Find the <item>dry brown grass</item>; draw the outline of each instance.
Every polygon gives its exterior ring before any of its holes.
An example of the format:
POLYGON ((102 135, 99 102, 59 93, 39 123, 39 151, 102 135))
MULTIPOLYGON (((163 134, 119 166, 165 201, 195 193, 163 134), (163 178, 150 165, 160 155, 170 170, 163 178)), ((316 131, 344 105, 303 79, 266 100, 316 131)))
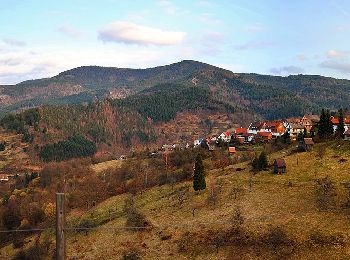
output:
POLYGON ((122 165, 122 160, 109 160, 111 161, 107 161, 95 164, 91 166, 91 169, 97 173, 100 173, 107 170, 107 169, 120 167, 121 163, 122 165))
MULTIPOLYGON (((146 259, 232 259, 232 247, 224 248, 217 253, 209 247, 199 254, 192 255, 178 253, 176 241, 187 231, 194 232, 200 234, 205 230, 218 230, 227 228, 227 224, 199 225, 205 223, 221 221, 228 221, 235 207, 239 205, 245 218, 244 226, 251 234, 262 235, 272 226, 280 226, 284 228, 289 237, 300 245, 306 244, 312 232, 318 231, 325 235, 333 235, 342 234, 347 244, 342 247, 332 246, 317 248, 306 247, 294 253, 292 259, 316 259, 324 255, 329 259, 342 259, 350 257, 349 220, 344 212, 340 208, 344 195, 343 183, 350 179, 350 160, 340 163, 333 150, 328 149, 323 159, 317 158, 317 146, 314 152, 288 155, 286 152, 273 154, 270 159, 284 156, 288 166, 287 175, 274 175, 269 172, 263 172, 252 176, 246 163, 227 167, 224 172, 220 169, 211 171, 207 175, 207 188, 220 182, 223 188, 219 194, 219 200, 216 206, 208 206, 206 200, 208 190, 197 194, 192 191, 191 182, 176 185, 173 189, 169 186, 154 187, 141 195, 136 196, 136 205, 153 225, 153 229, 141 232, 115 231, 93 231, 86 235, 70 235, 69 240, 69 259, 76 257, 80 259, 114 259, 128 248, 133 247, 138 249, 146 259), (328 175, 337 186, 339 211, 321 212, 315 207, 314 190, 314 183, 316 179, 328 175), (175 191, 186 185, 190 187, 188 197, 181 206, 176 198, 175 191), (230 194, 232 187, 239 187, 241 191, 234 200, 230 194), (162 234, 167 234, 171 237, 166 240, 161 240, 162 234), (247 168, 243 171, 235 172, 237 167, 247 168), (193 217, 193 208, 195 208, 195 216, 193 217)), ((243 259, 254 259, 273 258, 274 254, 269 251, 262 251, 260 256, 250 248, 234 248, 240 252, 243 259)), ((118 204, 122 207, 124 196, 118 196, 110 199, 99 207, 100 212, 118 204)), ((121 216, 104 225, 103 227, 116 226, 123 227, 125 223, 125 217, 121 216)))

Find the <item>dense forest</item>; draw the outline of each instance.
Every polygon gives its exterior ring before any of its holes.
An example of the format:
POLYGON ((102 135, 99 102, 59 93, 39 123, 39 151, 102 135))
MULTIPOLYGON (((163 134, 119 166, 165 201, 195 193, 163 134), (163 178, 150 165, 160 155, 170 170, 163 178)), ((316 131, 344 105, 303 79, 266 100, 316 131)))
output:
POLYGON ((47 162, 52 161, 61 161, 74 158, 85 157, 94 155, 96 152, 96 144, 88 140, 80 135, 76 135, 70 137, 66 140, 51 144, 46 144, 48 145, 43 146, 40 152, 40 157, 43 161, 47 162))
POLYGON ((162 98, 166 99, 166 103, 176 106, 185 104, 185 109, 205 106, 209 98, 209 107, 215 101, 240 110, 254 112, 259 116, 270 119, 284 117, 295 116, 318 111, 323 107, 330 109, 336 109, 341 106, 345 108, 350 101, 350 81, 314 75, 296 75, 285 77, 232 72, 200 62, 187 60, 169 65, 146 69, 135 69, 107 68, 95 66, 80 67, 63 72, 53 78, 26 81, 13 86, 0 86, 4 99, 0 103, 0 114, 4 115, 9 112, 47 104, 61 105, 66 104, 77 104, 88 103, 106 99, 114 91, 126 89, 128 94, 135 97, 121 103, 132 109, 132 104, 137 104, 135 100, 140 100, 140 95, 146 100, 136 107, 137 111, 147 118, 151 113, 156 121, 169 120, 178 109, 168 110, 162 115, 157 115, 159 106, 165 108, 165 104, 159 104, 156 109, 145 108, 146 101, 153 105, 162 98), (174 85, 180 86, 195 87, 191 89, 173 89, 174 85), (168 91, 174 93, 165 93, 165 84, 172 84, 168 91), (199 103, 192 100, 196 98, 205 98, 199 103), (179 93, 186 100, 180 101, 179 93), (153 90, 160 88, 162 93, 153 90), (199 91, 196 95, 190 91, 199 91))
POLYGON ((181 85, 169 84, 159 84, 136 95, 122 100, 117 100, 113 102, 118 108, 125 107, 136 110, 139 113, 146 118, 150 118, 155 122, 165 122, 175 118, 176 114, 182 111, 199 109, 220 110, 233 113, 235 109, 231 106, 220 102, 211 97, 209 90, 200 87, 190 86, 189 87, 181 85))

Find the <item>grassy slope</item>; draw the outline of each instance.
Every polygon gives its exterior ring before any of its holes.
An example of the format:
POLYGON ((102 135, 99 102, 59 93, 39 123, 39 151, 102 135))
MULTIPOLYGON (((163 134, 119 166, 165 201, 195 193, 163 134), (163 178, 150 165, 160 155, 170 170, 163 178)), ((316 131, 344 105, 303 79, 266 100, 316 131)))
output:
MULTIPOLYGON (((348 259, 350 255, 349 220, 341 210, 328 212, 321 212, 315 207, 314 190, 314 183, 315 179, 329 175, 336 185, 339 205, 345 200, 345 190, 342 183, 350 180, 349 170, 350 166, 350 142, 340 144, 332 142, 322 160, 318 157, 319 144, 311 153, 290 154, 288 150, 271 155, 270 159, 285 156, 288 168, 287 175, 274 175, 269 172, 265 172, 252 176, 246 163, 229 166, 224 170, 213 170, 207 173, 207 186, 222 183, 222 189, 219 195, 219 203, 214 207, 208 206, 206 200, 209 189, 199 194, 195 194, 191 189, 183 205, 179 206, 175 193, 183 186, 191 187, 191 182, 178 184, 173 187, 167 185, 150 189, 142 194, 138 194, 135 199, 137 208, 145 214, 154 227, 150 230, 141 232, 133 232, 120 229, 114 230, 109 227, 124 227, 125 217, 122 210, 126 195, 116 196, 105 201, 81 216, 72 213, 68 218, 68 225, 72 226, 84 219, 90 219, 94 224, 99 225, 105 230, 89 231, 87 235, 70 231, 67 236, 68 254, 68 259, 118 259, 126 249, 132 247, 136 248, 141 252, 144 259, 276 259, 272 251, 267 249, 257 250, 251 247, 239 248, 233 246, 221 248, 218 253, 212 246, 208 246, 207 250, 191 255, 178 252, 177 241, 185 231, 196 232, 200 235, 209 230, 220 230, 228 228, 228 224, 198 225, 202 223, 228 221, 235 207, 240 205, 245 219, 244 228, 253 234, 264 234, 270 226, 282 226, 293 240, 298 242, 301 248, 294 253, 292 259, 348 259), (319 231, 324 235, 343 235, 346 242, 345 246, 303 247, 313 231, 319 231), (241 187, 243 191, 238 194, 237 199, 232 198, 230 192, 233 186, 241 187), (163 241, 161 237, 171 233, 171 238, 163 241), (195 217, 191 216, 193 207, 196 208, 195 217), (339 163, 340 158, 348 159, 343 163, 339 163), (237 167, 246 168, 242 171, 236 171, 237 167), (248 186, 252 177, 252 189, 248 186), (288 182, 292 182, 293 186, 288 188, 288 182)), ((8 246, 0 251, 2 256, 12 255, 13 251, 8 246)))
MULTIPOLYGON (((189 199, 185 201, 182 207, 177 206, 177 201, 173 193, 183 185, 191 186, 191 182, 176 185, 173 189, 169 186, 156 187, 145 192, 142 196, 138 195, 136 199, 137 206, 147 217, 155 227, 162 226, 162 228, 154 228, 150 231, 139 232, 117 231, 93 231, 86 234, 70 234, 68 240, 68 255, 70 259, 77 257, 81 259, 115 259, 116 255, 120 255, 126 248, 132 246, 138 248, 146 259, 192 258, 187 255, 179 255, 175 241, 187 230, 200 232, 210 229, 225 228, 221 224, 199 226, 198 223, 218 221, 227 221, 236 205, 240 206, 246 219, 244 226, 253 233, 264 233, 271 226, 282 226, 292 238, 302 244, 307 240, 311 232, 319 230, 324 234, 343 234, 347 242, 345 247, 310 248, 295 253, 295 259, 326 257, 334 259, 350 257, 349 219, 341 212, 319 212, 315 206, 314 199, 314 179, 329 175, 337 186, 340 202, 345 193, 342 183, 350 179, 349 173, 350 161, 343 163, 338 163, 339 158, 334 150, 328 149, 326 155, 323 159, 318 159, 316 151, 309 153, 294 154, 285 157, 288 167, 288 173, 284 175, 274 175, 269 172, 261 173, 253 176, 252 190, 249 192, 249 181, 251 174, 248 170, 236 172, 235 168, 248 166, 244 164, 228 167, 224 172, 220 170, 214 170, 208 173, 207 180, 208 187, 219 180, 223 183, 223 188, 219 196, 219 204, 215 207, 210 207, 206 205, 207 190, 196 196, 191 190, 189 199), (230 190, 235 184, 244 189, 235 200, 229 196, 230 190), (165 233, 173 234, 170 240, 162 241, 159 237, 165 233), (186 225, 181 228, 171 227, 163 228, 168 225, 186 225), (193 204, 198 208, 193 218, 192 213, 193 204), (288 188, 287 183, 292 182, 294 187, 288 188)), ((122 213, 122 207, 125 196, 116 196, 99 205, 94 211, 87 213, 84 217, 92 218, 96 221, 106 222, 110 210, 112 220, 102 226, 107 228, 111 226, 124 227, 125 219, 122 213)), ((212 249, 208 247, 207 251, 193 258, 201 259, 213 259, 229 257, 232 252, 227 248, 221 249, 218 254, 212 249)), ((269 258, 273 256, 271 252, 265 252, 259 256, 249 249, 241 249, 242 258, 269 258)), ((275 154, 270 158, 286 155, 286 153, 275 154)), ((343 158, 350 159, 349 154, 343 158)))

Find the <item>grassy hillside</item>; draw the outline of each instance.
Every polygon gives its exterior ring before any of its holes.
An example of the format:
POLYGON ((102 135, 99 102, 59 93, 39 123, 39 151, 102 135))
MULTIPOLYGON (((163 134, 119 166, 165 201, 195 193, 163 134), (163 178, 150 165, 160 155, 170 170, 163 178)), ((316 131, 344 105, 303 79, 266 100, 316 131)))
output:
MULTIPOLYGON (((88 225, 98 229, 86 232, 68 231, 68 259, 114 259, 128 252, 135 252, 144 259, 300 259, 346 259, 350 257, 349 216, 348 208, 344 207, 349 197, 344 184, 350 181, 349 169, 350 165, 350 144, 345 142, 333 142, 326 144, 317 144, 311 153, 294 153, 291 148, 269 155, 270 163, 275 158, 284 157, 287 164, 287 173, 282 175, 273 175, 271 170, 253 174, 248 163, 235 164, 223 169, 211 169, 211 160, 205 160, 207 189, 201 192, 193 192, 191 181, 170 185, 156 186, 134 196, 135 208, 144 215, 149 224, 146 229, 139 231, 124 230, 128 216, 124 209, 126 199, 129 195, 124 194, 112 197, 87 211, 71 212, 68 218, 68 226, 73 227, 88 225), (321 209, 318 203, 317 181, 328 176, 334 186, 336 195, 329 207, 321 209), (237 208, 241 217, 237 225, 237 208), (339 150, 347 152, 339 154, 339 150)), ((1 249, 1 254, 6 257, 15 252, 10 247, 1 249)))

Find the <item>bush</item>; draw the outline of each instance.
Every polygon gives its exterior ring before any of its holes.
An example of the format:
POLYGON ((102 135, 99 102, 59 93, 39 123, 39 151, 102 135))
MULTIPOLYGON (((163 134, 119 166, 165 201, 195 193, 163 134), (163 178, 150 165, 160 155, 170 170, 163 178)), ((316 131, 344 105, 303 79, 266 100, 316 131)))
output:
POLYGON ((124 252, 122 258, 124 260, 138 260, 142 259, 139 252, 135 249, 131 249, 129 250, 124 252))
MULTIPOLYGON (((135 208, 134 201, 133 197, 129 196, 130 197, 126 198, 124 205, 124 212, 126 215, 127 220, 126 223, 126 227, 132 228, 137 227, 143 228, 149 226, 149 224, 144 215, 135 208)), ((136 228, 133 230, 136 231, 140 229, 136 228)))
POLYGON ((315 194, 316 204, 320 211, 321 210, 327 210, 333 208, 335 205, 335 197, 337 196, 335 186, 331 179, 327 176, 328 177, 322 178, 317 180, 315 186, 315 194))
POLYGON ((345 244, 345 240, 343 235, 339 234, 328 235, 323 233, 320 231, 314 231, 310 234, 309 238, 310 242, 313 246, 324 246, 335 245, 333 246, 339 245, 343 245, 345 244))
POLYGON ((288 237, 284 230, 280 227, 272 227, 274 228, 270 228, 267 234, 265 239, 265 243, 269 246, 275 251, 273 252, 277 252, 277 250, 284 246, 289 246, 291 245, 291 241, 288 237))
POLYGON ((48 251, 46 247, 42 245, 37 241, 36 241, 34 245, 26 250, 21 250, 17 253, 13 259, 16 260, 36 260, 47 259, 48 251))
POLYGON ((4 151, 6 147, 6 143, 4 142, 0 142, 0 151, 4 151))

